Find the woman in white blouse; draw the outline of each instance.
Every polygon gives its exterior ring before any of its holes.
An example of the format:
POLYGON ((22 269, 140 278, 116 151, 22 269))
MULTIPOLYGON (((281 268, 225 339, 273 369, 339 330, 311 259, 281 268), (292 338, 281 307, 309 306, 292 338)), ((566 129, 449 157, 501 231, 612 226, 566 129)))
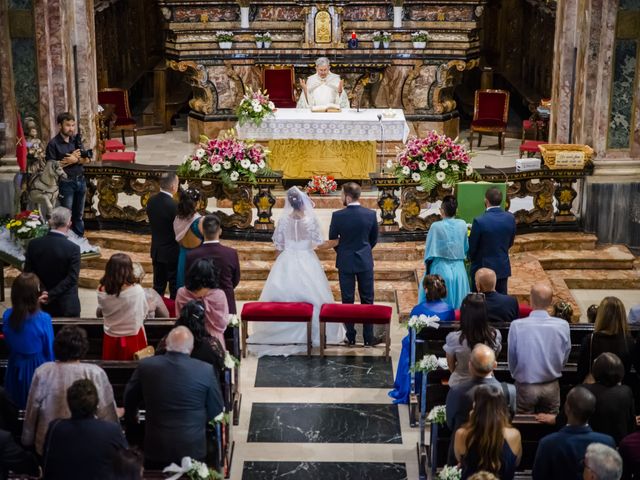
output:
POLYGON ((133 360, 134 354, 147 346, 146 336, 143 324, 148 312, 148 304, 144 290, 140 284, 136 283, 136 279, 133 273, 133 265, 130 257, 122 253, 116 253, 110 258, 105 267, 105 273, 101 280, 98 290, 98 306, 97 317, 104 316, 103 360, 133 360))
POLYGON ((449 368, 452 373, 449 380, 449 386, 452 387, 470 379, 470 374, 468 369, 469 357, 474 346, 479 343, 485 344, 494 350, 497 357, 501 350, 501 344, 502 340, 500 331, 489 325, 484 293, 470 293, 464 298, 460 310, 460 329, 447 335, 444 347, 449 368))

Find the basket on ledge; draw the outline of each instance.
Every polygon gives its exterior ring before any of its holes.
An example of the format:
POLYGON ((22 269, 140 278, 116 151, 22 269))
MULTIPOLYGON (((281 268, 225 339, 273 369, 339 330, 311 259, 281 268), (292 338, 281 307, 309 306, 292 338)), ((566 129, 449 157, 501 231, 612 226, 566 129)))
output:
POLYGON ((578 144, 542 144, 538 147, 544 160, 545 165, 550 169, 572 169, 581 170, 592 161, 594 151, 590 146, 578 144))

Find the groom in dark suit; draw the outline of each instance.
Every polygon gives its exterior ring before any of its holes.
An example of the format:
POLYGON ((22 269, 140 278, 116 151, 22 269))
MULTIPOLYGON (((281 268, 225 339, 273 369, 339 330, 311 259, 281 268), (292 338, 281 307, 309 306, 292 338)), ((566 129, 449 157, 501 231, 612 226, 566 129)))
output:
MULTIPOLYGON (((342 190, 342 197, 345 208, 333 213, 329 231, 329 240, 338 240, 336 263, 338 271, 342 303, 347 304, 353 304, 355 299, 355 286, 357 281, 361 304, 374 304, 374 265, 372 251, 378 240, 378 230, 377 219, 375 211, 362 207, 359 202, 361 191, 360 185, 354 182, 350 182, 343 185, 342 190)), ((372 325, 363 325, 363 333, 365 346, 372 346, 375 342, 372 325)), ((353 324, 345 324, 348 345, 355 345, 356 331, 353 324)))
POLYGON ((471 261, 471 278, 475 280, 475 274, 480 268, 485 267, 494 271, 497 279, 495 291, 507 295, 508 279, 511 274, 509 251, 514 242, 516 230, 516 224, 514 215, 501 209, 502 193, 498 188, 489 188, 485 194, 486 213, 474 219, 469 240, 468 256, 471 261))

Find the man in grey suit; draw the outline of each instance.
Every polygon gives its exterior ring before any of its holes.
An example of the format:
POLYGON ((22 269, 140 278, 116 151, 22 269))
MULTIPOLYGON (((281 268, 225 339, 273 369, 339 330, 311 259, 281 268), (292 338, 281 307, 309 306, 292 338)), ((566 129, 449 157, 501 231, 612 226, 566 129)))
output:
POLYGON ((161 469, 173 462, 179 464, 185 455, 199 461, 204 461, 206 456, 206 424, 223 410, 223 400, 218 381, 211 365, 190 357, 194 342, 192 333, 183 325, 172 329, 166 340, 166 355, 156 356, 142 360, 126 386, 124 397, 125 418, 127 425, 136 425, 139 404, 143 401, 146 408, 144 449, 145 467, 151 469, 161 469))

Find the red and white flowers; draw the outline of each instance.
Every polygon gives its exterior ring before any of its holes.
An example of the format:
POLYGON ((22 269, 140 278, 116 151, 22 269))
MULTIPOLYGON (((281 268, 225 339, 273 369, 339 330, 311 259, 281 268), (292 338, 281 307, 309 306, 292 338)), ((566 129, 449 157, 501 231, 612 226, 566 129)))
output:
POLYGON ((314 175, 308 183, 306 187, 307 193, 314 193, 322 195, 326 195, 336 191, 337 187, 337 183, 332 176, 314 175))
POLYGON ((401 180, 419 183, 426 191, 430 191, 439 184, 445 186, 452 186, 458 183, 465 177, 473 178, 477 176, 470 165, 471 157, 465 146, 457 143, 448 136, 432 131, 424 138, 415 138, 408 141, 403 150, 399 151, 395 160, 389 160, 386 166, 401 180))
POLYGON ((219 177, 223 183, 232 186, 240 179, 256 184, 256 177, 268 173, 267 162, 269 151, 260 145, 248 140, 238 140, 231 131, 217 139, 210 139, 206 136, 202 136, 198 147, 193 154, 187 155, 177 171, 179 176, 197 176, 201 177, 208 175, 219 177))

